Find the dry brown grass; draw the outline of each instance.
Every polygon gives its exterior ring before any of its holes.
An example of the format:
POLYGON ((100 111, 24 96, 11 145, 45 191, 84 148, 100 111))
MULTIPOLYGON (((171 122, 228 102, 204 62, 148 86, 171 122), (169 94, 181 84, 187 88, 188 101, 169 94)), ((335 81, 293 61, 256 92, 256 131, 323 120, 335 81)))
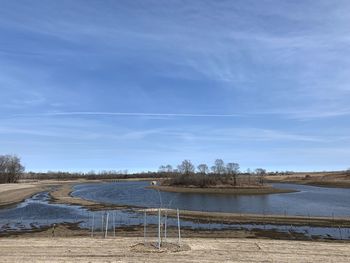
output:
POLYGON ((11 205, 20 202, 36 193, 45 189, 45 186, 43 186, 36 184, 1 184, 0 187, 0 207, 5 206, 11 205))
POLYGON ((134 246, 143 240, 139 238, 123 238, 122 237, 105 239, 91 238, 6 238, 0 239, 0 262, 4 263, 11 262, 49 262, 53 263, 58 262, 335 262, 339 263, 344 262, 350 262, 350 243, 335 243, 273 240, 249 239, 191 238, 182 240, 191 248, 186 251, 175 252, 163 251, 159 252, 155 250, 150 253, 149 251, 135 251, 134 246))
POLYGON ((350 188, 350 172, 316 172, 314 173, 297 173, 290 175, 280 175, 268 176, 265 178, 271 182, 280 182, 304 184, 310 185, 330 187, 339 187, 350 188))

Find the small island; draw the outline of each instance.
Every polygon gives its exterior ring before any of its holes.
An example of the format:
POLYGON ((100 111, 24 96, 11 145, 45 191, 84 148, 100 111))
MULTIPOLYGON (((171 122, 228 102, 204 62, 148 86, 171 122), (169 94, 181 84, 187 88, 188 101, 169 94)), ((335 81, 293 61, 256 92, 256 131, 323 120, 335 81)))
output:
POLYGON ((173 170, 170 165, 160 167, 160 172, 162 172, 165 178, 159 181, 159 183, 153 183, 147 188, 168 192, 189 193, 212 194, 247 195, 252 195, 271 194, 296 192, 296 190, 288 189, 277 189, 268 184, 266 184, 264 178, 266 174, 266 170, 259 168, 253 173, 249 171, 245 173, 239 172, 239 163, 229 163, 225 164, 221 159, 217 159, 211 169, 210 173, 207 164, 200 164, 197 168, 197 172, 191 161, 185 160, 179 165, 177 169, 173 170))

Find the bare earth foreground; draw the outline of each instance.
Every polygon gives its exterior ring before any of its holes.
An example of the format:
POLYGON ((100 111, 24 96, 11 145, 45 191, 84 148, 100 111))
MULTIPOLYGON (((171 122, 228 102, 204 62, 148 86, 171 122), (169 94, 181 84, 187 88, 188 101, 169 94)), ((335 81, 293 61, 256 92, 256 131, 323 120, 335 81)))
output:
POLYGON ((184 239, 183 242, 189 245, 191 249, 187 251, 177 252, 145 252, 135 251, 133 247, 143 241, 139 238, 134 238, 128 237, 108 239, 78 238, 33 238, 22 237, 18 238, 4 238, 0 239, 0 262, 153 262, 254 262, 350 262, 350 243, 344 243, 309 242, 251 239, 225 239, 203 238, 194 238, 184 239))

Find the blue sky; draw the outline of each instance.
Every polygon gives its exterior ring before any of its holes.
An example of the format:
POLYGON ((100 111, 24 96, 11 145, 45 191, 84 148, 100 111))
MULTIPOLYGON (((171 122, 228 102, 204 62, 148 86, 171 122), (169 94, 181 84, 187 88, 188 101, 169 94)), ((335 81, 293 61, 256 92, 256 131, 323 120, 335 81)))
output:
POLYGON ((155 170, 162 164, 177 164, 184 159, 190 159, 196 164, 205 162, 210 164, 217 158, 240 163, 242 169, 262 167, 272 170, 291 170, 304 171, 345 169, 350 167, 350 2, 346 0, 266 1, 261 0, 221 1, 171 1, 121 1, 95 0, 77 1, 0 0, 0 154, 18 154, 28 170, 38 171, 55 170, 83 171, 104 169, 155 170))

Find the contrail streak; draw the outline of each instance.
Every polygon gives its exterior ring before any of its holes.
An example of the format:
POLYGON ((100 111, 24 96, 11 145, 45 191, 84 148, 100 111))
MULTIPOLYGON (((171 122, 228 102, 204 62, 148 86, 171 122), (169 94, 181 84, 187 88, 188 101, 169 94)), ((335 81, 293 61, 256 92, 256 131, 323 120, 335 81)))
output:
POLYGON ((129 112, 114 112, 82 111, 78 111, 76 112, 53 112, 33 114, 19 114, 16 116, 84 116, 88 115, 91 116, 95 115, 95 116, 99 115, 104 116, 129 116, 142 117, 146 116, 151 117, 238 117, 242 115, 236 114, 204 114, 182 113, 151 113, 129 112))

